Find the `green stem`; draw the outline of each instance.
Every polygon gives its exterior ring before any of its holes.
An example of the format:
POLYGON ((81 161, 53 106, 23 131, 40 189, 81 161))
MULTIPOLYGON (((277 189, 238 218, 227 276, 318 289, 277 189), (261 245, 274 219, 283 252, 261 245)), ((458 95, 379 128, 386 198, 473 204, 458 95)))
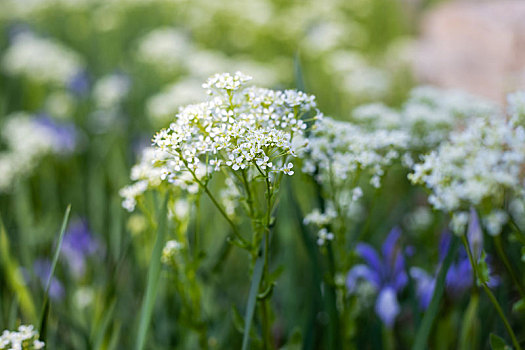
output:
MULTIPOLYGON (((262 283, 263 288, 266 288, 271 282, 268 281, 269 275, 269 247, 271 224, 272 200, 272 192, 271 183, 267 172, 265 175, 267 204, 266 215, 266 225, 264 235, 264 263, 262 283)), ((264 349, 271 349, 273 348, 271 336, 271 326, 269 318, 269 303, 268 298, 264 298, 261 305, 262 315, 263 341, 264 349)))
POLYGON ((516 275, 514 270, 507 257, 503 249, 500 235, 494 236, 494 240, 497 252, 500 258, 503 262, 506 268, 514 283, 518 289, 521 296, 525 298, 525 289, 520 281, 516 275))
POLYGON ((209 190, 207 186, 200 181, 193 170, 188 166, 186 162, 185 163, 186 167, 190 172, 195 180, 198 184, 205 192, 213 203, 217 208, 223 217, 224 217, 231 227, 234 234, 239 240, 245 248, 251 247, 247 240, 238 232, 237 227, 229 217, 225 211, 209 190))
POLYGON ((494 295, 490 289, 485 282, 478 278, 479 276, 476 263, 473 258, 472 253, 470 249, 466 235, 462 235, 461 237, 470 262, 472 266, 474 273, 475 280, 477 280, 488 296, 497 312, 502 320, 516 350, 521 350, 519 343, 499 303, 494 295))

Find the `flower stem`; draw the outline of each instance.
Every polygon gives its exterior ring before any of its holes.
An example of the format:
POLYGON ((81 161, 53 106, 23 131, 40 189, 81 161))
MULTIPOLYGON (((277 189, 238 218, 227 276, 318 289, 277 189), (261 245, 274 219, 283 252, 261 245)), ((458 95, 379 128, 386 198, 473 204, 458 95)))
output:
POLYGON ((500 258, 504 264, 511 278, 518 289, 521 296, 525 298, 525 290, 522 284, 519 280, 515 273, 515 272, 506 255, 503 249, 500 235, 494 237, 495 244, 497 252, 500 258))
POLYGON ((519 343, 499 303, 494 295, 490 289, 485 282, 478 278, 478 274, 476 262, 474 260, 468 242, 466 235, 462 235, 461 239, 467 252, 468 257, 473 269, 474 273, 475 280, 478 280, 480 285, 488 296, 497 312, 502 320, 516 350, 521 350, 519 343))

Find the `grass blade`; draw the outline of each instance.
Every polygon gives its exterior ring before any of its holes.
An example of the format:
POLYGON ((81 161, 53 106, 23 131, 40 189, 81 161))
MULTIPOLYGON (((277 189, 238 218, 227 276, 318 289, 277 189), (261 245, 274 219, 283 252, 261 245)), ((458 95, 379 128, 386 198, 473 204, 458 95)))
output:
MULTIPOLYGON (((264 253, 262 250, 255 263, 247 304, 245 316, 245 321, 244 332, 243 337, 242 350, 247 350, 249 344, 250 332, 255 308, 257 301, 257 297, 262 276, 263 272, 264 262, 264 253)), ((264 241, 266 238, 266 234, 262 243, 264 248, 264 241)))
POLYGON ((26 286, 20 269, 16 260, 11 256, 10 252, 9 239, 1 218, 0 216, 0 263, 6 279, 7 284, 15 295, 16 295, 22 311, 25 317, 33 323, 37 321, 37 314, 30 294, 26 286))
POLYGON ((46 282, 43 305, 41 314, 39 332, 40 330, 40 337, 42 341, 45 341, 45 335, 46 331, 47 319, 49 312, 49 291, 51 283, 58 260, 60 255, 61 247, 63 239, 67 226, 71 209, 71 205, 67 206, 63 219, 58 241, 53 258, 50 272, 46 282))
POLYGON ((453 235, 451 241, 450 246, 437 277, 434 292, 429 306, 425 314, 417 332, 413 348, 413 350, 423 350, 427 349, 427 342, 435 319, 439 311, 439 306, 444 290, 447 272, 456 254, 459 244, 459 239, 453 235))
POLYGON ((141 312, 139 327, 137 335, 136 350, 142 350, 145 345, 146 337, 150 322, 157 294, 160 277, 161 267, 161 255, 165 240, 167 228, 167 209, 168 195, 166 195, 162 205, 158 219, 157 235, 150 262, 148 273, 148 277, 146 291, 143 301, 141 312))

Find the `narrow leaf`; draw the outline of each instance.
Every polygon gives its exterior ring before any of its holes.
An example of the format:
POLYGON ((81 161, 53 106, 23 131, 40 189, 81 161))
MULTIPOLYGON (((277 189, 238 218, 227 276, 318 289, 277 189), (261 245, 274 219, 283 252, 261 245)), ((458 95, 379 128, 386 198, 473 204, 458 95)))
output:
MULTIPOLYGON (((258 292, 263 272, 264 262, 264 252, 262 252, 257 259, 254 267, 250 289, 247 304, 245 319, 244 333, 243 337, 242 350, 247 350, 248 348, 250 331, 255 308, 256 305, 258 292)), ((263 242, 263 245, 266 238, 266 235, 263 242)))
POLYGON ((429 306, 425 314, 417 332, 413 348, 413 350, 422 350, 427 349, 427 341, 431 331, 435 319, 439 311, 439 306, 444 290, 446 278, 446 275, 455 256, 459 245, 459 239, 453 235, 451 244, 437 277, 434 292, 429 306))
POLYGON ((49 312, 49 291, 51 283, 56 267, 60 254, 62 242, 67 226, 71 209, 71 205, 68 205, 65 212, 62 223, 57 244, 53 258, 49 275, 47 279, 44 296, 44 300, 41 313, 40 324, 40 328, 39 328, 41 340, 45 342, 45 337, 47 321, 48 316, 49 312))
POLYGON ((167 228, 167 211, 168 195, 166 195, 161 208, 158 219, 158 225, 156 241, 152 253, 148 273, 148 277, 146 291, 143 301, 140 316, 140 320, 136 344, 136 350, 141 350, 145 347, 146 336, 148 331, 157 294, 160 277, 161 267, 161 255, 165 240, 167 228))
POLYGON ((24 316, 33 323, 34 322, 38 321, 36 311, 30 294, 26 286, 17 261, 11 255, 9 239, 1 218, 0 216, 0 263, 4 273, 6 280, 8 286, 17 297, 19 303, 24 316))

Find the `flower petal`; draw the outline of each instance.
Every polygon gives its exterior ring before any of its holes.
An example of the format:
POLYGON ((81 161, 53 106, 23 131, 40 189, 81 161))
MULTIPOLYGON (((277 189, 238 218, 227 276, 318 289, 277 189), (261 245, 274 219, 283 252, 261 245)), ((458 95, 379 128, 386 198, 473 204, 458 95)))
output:
POLYGON ((397 297, 395 290, 391 287, 384 287, 378 296, 376 303, 375 308, 376 313, 384 324, 389 328, 390 328, 394 325, 395 319, 400 312, 400 306, 398 302, 397 297))
POLYGON ((363 264, 359 264, 354 266, 347 274, 346 285, 350 293, 354 292, 358 282, 360 279, 364 279, 371 283, 378 290, 380 286, 380 277, 378 273, 369 267, 363 264))

